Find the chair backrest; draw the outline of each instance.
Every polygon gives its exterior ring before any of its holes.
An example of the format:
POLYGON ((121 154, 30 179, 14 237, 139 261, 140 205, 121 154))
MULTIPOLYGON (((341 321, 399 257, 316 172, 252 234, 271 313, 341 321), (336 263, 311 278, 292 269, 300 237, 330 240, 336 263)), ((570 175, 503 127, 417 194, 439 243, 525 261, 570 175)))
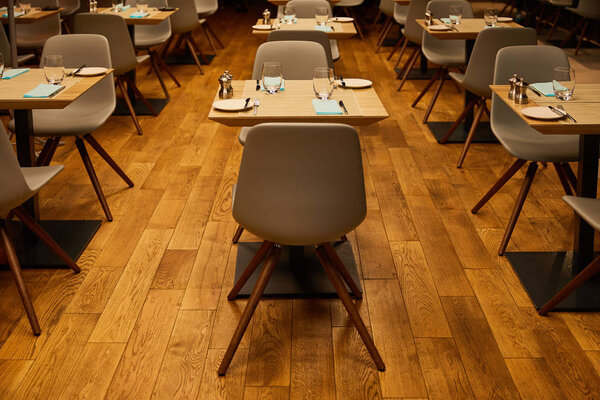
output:
POLYGON ((325 0, 290 0, 287 4, 295 6, 297 18, 315 18, 315 14, 316 8, 320 7, 324 7, 328 8, 329 17, 332 17, 332 13, 331 6, 329 2, 325 0))
POLYGON ((79 34, 96 34, 104 36, 108 41, 110 49, 110 55, 112 64, 116 75, 120 75, 135 69, 137 65, 137 61, 134 48, 125 22, 121 16, 109 14, 85 13, 80 13, 75 16, 74 23, 74 33, 79 34))
MULTIPOLYGON (((431 0, 427 5, 427 9, 433 14, 434 18, 445 18, 449 16, 449 10, 450 6, 457 5, 462 7, 462 18, 470 19, 473 18, 472 4, 465 0, 431 0)), ((441 40, 434 37, 423 30, 422 37, 422 44, 423 48, 430 48, 443 49, 445 51, 465 54, 465 40, 441 40)))
POLYGON ((396 3, 394 3, 394 5, 393 16, 396 22, 402 25, 406 23, 407 14, 408 10, 408 6, 403 6, 396 3))
POLYGON ((6 35, 4 28, 0 29, 0 54, 2 54, 4 62, 4 66, 7 67, 11 67, 12 65, 12 58, 10 48, 10 44, 6 35))
MULTIPOLYGON (((159 42, 166 42, 171 35, 171 23, 169 17, 158 24, 154 25, 137 25, 135 28, 135 40, 134 47, 139 41, 143 41, 155 39, 159 42)), ((164 0, 149 0, 148 6, 158 8, 166 6, 168 1, 164 0)), ((125 5, 129 5, 132 7, 136 7, 137 1, 135 0, 126 0, 125 5)))
POLYGON ((491 90, 489 87, 493 80, 496 55, 500 49, 511 46, 534 45, 537 43, 535 30, 531 28, 498 27, 485 29, 480 32, 475 42, 471 56, 465 74, 463 85, 466 89, 476 94, 487 98, 491 98, 491 90))
POLYGON ((583 17, 591 19, 600 19, 600 2, 597 0, 580 0, 576 7, 573 11, 577 14, 583 17))
POLYGON ((276 41, 263 43, 257 50, 255 58, 252 79, 261 79, 262 75, 262 67, 265 62, 280 62, 282 66, 283 79, 294 80, 300 80, 313 79, 314 67, 328 67, 327 58, 323 46, 318 43, 305 41, 276 41))
POLYGON ((58 0, 59 7, 64 8, 64 11, 60 12, 61 16, 67 16, 72 14, 77 11, 80 7, 80 0, 58 0))
POLYGON ((412 42, 420 45, 422 42, 422 37, 423 29, 416 21, 416 19, 423 19, 427 8, 428 0, 411 0, 408 6, 407 16, 406 20, 406 24, 404 30, 404 35, 412 42))
POLYGON ((334 68, 332 55, 330 41, 326 33, 321 31, 311 30, 275 30, 270 33, 267 39, 268 42, 277 41, 310 41, 320 43, 325 51, 329 68, 334 68))
MULTIPOLYGON (((50 37, 61 34, 60 14, 56 14, 31 24, 17 24, 16 27, 17 45, 22 48, 27 48, 31 49, 38 48, 42 48, 46 40, 50 37)), ((31 6, 40 8, 49 7, 58 7, 59 5, 58 0, 31 0, 31 6)))
POLYGON ((168 0, 169 6, 178 8, 179 10, 170 16, 171 23, 171 27, 173 34, 180 34, 189 32, 196 28, 200 25, 194 0, 168 0))
POLYGON ((393 16, 394 10, 394 6, 395 4, 393 0, 380 0, 379 7, 380 11, 384 14, 388 16, 393 16))
POLYGON ((349 125, 305 123, 271 123, 254 126, 249 132, 242 157, 233 207, 233 216, 238 223, 249 231, 266 240, 289 245, 306 245, 322 243, 335 240, 354 229, 364 220, 366 213, 366 203, 360 145, 357 131, 349 125))
POLYGON ((206 16, 214 14, 218 9, 219 5, 218 0, 195 0, 195 6, 197 14, 201 16, 206 16))

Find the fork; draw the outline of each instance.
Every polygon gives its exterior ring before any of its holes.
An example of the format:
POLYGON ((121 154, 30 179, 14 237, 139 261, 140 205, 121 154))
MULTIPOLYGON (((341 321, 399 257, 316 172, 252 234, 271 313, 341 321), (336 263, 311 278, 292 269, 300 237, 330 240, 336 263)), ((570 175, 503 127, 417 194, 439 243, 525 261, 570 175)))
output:
POLYGON ((567 112, 566 111, 563 106, 559 104, 557 106, 560 110, 564 112, 565 116, 571 120, 571 121, 576 123, 577 121, 567 112))
POLYGON ((259 99, 255 99, 253 103, 254 111, 253 115, 257 115, 257 111, 260 104, 259 99))

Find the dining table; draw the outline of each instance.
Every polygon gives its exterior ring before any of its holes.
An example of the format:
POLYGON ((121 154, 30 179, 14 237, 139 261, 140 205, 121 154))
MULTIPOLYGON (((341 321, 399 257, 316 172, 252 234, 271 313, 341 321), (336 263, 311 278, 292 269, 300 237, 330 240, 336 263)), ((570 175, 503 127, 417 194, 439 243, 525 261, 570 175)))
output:
MULTIPOLYGON (((25 14, 19 16, 15 16, 15 24, 31 24, 52 16, 61 13, 65 9, 59 7, 51 10, 46 10, 39 8, 31 8, 29 12, 25 14)), ((0 11, 1 14, 0 19, 3 24, 8 24, 9 21, 8 16, 4 18, 4 11, 0 11)))
MULTIPOLYGON (((266 40, 270 32, 274 30, 318 30, 315 18, 298 18, 296 22, 290 24, 283 22, 280 23, 278 19, 271 19, 270 24, 271 28, 267 29, 257 29, 253 28, 252 34, 258 37, 266 40)), ((347 39, 351 38, 357 34, 357 32, 353 21, 345 22, 341 22, 329 21, 326 26, 332 29, 325 34, 331 39, 347 39)), ((256 23, 256 25, 263 25, 262 19, 259 19, 256 23)))
MULTIPOLYGON (((47 83, 43 70, 33 68, 28 71, 12 78, 0 80, 0 109, 9 110, 14 110, 15 135, 17 158, 21 167, 35 167, 36 161, 34 140, 33 109, 63 109, 103 79, 111 79, 109 75, 112 70, 108 70, 106 74, 90 77, 68 76, 61 83, 65 88, 57 94, 51 97, 37 98, 29 98, 23 96, 38 85, 47 83)), ((36 195, 23 204, 26 211, 39 222, 44 228, 69 255, 76 261, 102 223, 98 220, 40 220, 38 196, 36 195)), ((19 222, 10 220, 9 227, 21 265, 28 267, 43 267, 66 266, 63 262, 19 222)))
MULTIPOLYGON (((538 96, 530 95, 527 104, 517 104, 508 98, 509 85, 492 85, 491 90, 530 126, 545 135, 577 135, 579 139, 579 156, 577 174, 576 196, 582 197, 597 198, 598 168, 600 138, 600 84, 577 84, 572 97, 569 101, 559 101, 554 97, 538 96), (565 118, 558 118, 550 120, 533 119, 522 114, 522 110, 529 107, 557 107, 560 104, 577 122, 565 118)), ((507 252, 506 256, 538 310, 567 283, 593 260, 595 231, 586 221, 575 215, 573 251, 527 252, 507 252)), ((600 310, 600 274, 589 280, 556 307, 556 311, 565 311, 600 310)))
MULTIPOLYGON (((260 81, 252 80, 232 81, 233 99, 244 101, 248 98, 248 104, 253 104, 255 99, 259 101, 255 116, 253 107, 240 111, 219 111, 211 107, 208 119, 230 127, 250 127, 258 124, 271 122, 302 123, 343 123, 354 126, 370 125, 390 117, 373 87, 355 88, 343 88, 339 82, 330 100, 342 101, 347 111, 339 114, 318 115, 311 101, 315 98, 312 80, 284 80, 284 90, 271 95, 260 88, 260 81)), ((282 255, 264 292, 265 297, 306 297, 333 298, 337 295, 318 259, 313 246, 283 246, 282 255)), ((343 236, 333 244, 336 251, 360 289, 360 281, 351 243, 343 236)), ((238 242, 235 275, 236 282, 260 246, 262 242, 238 242)), ((259 267, 239 292, 238 297, 249 297, 258 277, 259 267)), ((221 100, 216 92, 215 102, 221 100)), ((235 184, 232 197, 235 198, 235 184)))

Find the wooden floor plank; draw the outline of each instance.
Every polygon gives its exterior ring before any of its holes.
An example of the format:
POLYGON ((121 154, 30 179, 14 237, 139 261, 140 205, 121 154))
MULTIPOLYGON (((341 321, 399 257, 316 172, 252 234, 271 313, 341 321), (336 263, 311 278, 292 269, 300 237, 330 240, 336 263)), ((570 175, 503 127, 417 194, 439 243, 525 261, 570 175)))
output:
POLYGON ((151 287, 154 289, 185 289, 188 283, 190 274, 197 254, 196 250, 171 250, 167 249, 159 265, 151 287))
POLYGON ((15 394, 17 389, 33 363, 33 360, 0 360, 0 398, 7 399, 11 398, 15 394))
POLYGON ((244 398, 246 400, 288 400, 290 395, 288 387, 246 387, 244 398))
POLYGON ((600 313, 596 312, 586 312, 584 313, 561 313, 560 315, 583 350, 600 350, 600 313))
POLYGON ((199 392, 197 400, 242 400, 244 396, 244 386, 248 353, 248 349, 238 349, 226 375, 222 377, 217 375, 217 370, 225 353, 225 350, 217 349, 210 349, 207 355, 199 392))
POLYGON ((559 399, 567 397, 561 389, 554 375, 543 358, 511 358, 506 360, 507 365, 523 399, 537 399, 541 400, 550 399, 559 399))
POLYGON ((70 304, 65 311, 71 313, 102 313, 123 271, 123 267, 94 267, 89 272, 70 304))
POLYGON ((382 219, 381 213, 377 211, 368 211, 367 216, 361 225, 356 229, 357 239, 363 275, 365 279, 370 279, 395 278, 396 274, 392 257, 382 219))

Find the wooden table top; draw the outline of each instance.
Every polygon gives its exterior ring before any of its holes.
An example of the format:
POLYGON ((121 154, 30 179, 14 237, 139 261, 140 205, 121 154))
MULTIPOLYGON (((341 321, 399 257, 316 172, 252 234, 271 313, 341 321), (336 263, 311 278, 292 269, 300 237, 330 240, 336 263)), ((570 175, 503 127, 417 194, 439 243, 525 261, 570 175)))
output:
MULTIPOLYGON (((261 101, 257 114, 253 116, 253 109, 237 112, 229 112, 219 111, 212 108, 207 118, 225 125, 234 127, 253 126, 261 123, 274 122, 312 122, 343 123, 356 126, 368 125, 390 117, 373 88, 357 89, 335 89, 332 98, 337 101, 343 100, 349 114, 333 115, 317 115, 311 101, 315 98, 312 80, 285 80, 285 90, 274 94, 268 94, 264 91, 256 91, 256 80, 240 81, 232 81, 234 92, 233 98, 244 99, 249 97, 253 100, 257 98, 261 101)), ((215 96, 215 101, 219 101, 218 92, 215 96)))
POLYGON ((528 125, 544 134, 600 134, 600 95, 600 84, 577 84, 574 91, 572 99, 568 101, 559 101, 552 97, 539 97, 529 91, 528 90, 529 104, 517 104, 508 98, 509 85, 490 85, 492 91, 514 110, 528 125), (521 113, 522 109, 529 107, 553 105, 555 107, 560 103, 567 112, 573 116, 577 123, 575 123, 566 118, 549 121, 539 120, 526 117, 521 113))
MULTIPOLYGON (((104 75, 91 77, 66 77, 61 84, 67 86, 62 91, 51 98, 24 98, 23 95, 34 88, 41 83, 47 83, 43 70, 39 69, 32 69, 28 72, 11 79, 5 80, 0 80, 0 109, 63 109, 101 80, 108 75, 104 75)), ((70 72, 72 68, 65 71, 70 72)), ((112 72, 111 68, 108 73, 112 72)))
MULTIPOLYGON (((482 30, 487 29, 483 18, 480 19, 477 18, 473 19, 461 19, 461 23, 457 25, 454 25, 458 31, 451 30, 443 31, 431 31, 428 26, 425 25, 425 19, 417 19, 416 22, 424 29, 435 38, 451 40, 455 39, 472 40, 476 39, 478 35, 482 30)), ((495 26, 500 27, 523 27, 513 21, 504 23, 500 22, 495 26)), ((435 25, 445 25, 442 21, 438 19, 434 19, 435 25)))
MULTIPOLYGON (((336 22, 330 22, 326 25, 333 27, 333 32, 327 32, 328 37, 332 39, 345 39, 353 37, 357 34, 354 23, 350 22, 346 23, 336 22)), ((281 30, 314 30, 317 24, 314 18, 299 18, 296 24, 289 24, 283 23, 279 24, 277 19, 271 19, 272 24, 278 24, 281 30)), ((272 30, 252 30, 253 35, 266 39, 271 31, 272 30)), ((259 19, 256 24, 258 25, 262 24, 262 19, 259 19)))
MULTIPOLYGON (((59 8, 56 10, 48 10, 34 9, 32 8, 30 12, 24 15, 15 18, 15 24, 30 24, 44 19, 50 17, 63 11, 64 11, 64 8, 59 8)), ((8 24, 8 17, 0 17, 3 24, 8 24)), ((1 12, 0 15, 4 14, 4 12, 1 12)))
MULTIPOLYGON (((283 6, 287 4, 290 0, 268 0, 269 2, 270 3, 277 6, 283 6)), ((340 1, 342 0, 329 0, 329 2, 333 5, 334 5, 340 1)), ((405 1, 407 0, 403 0, 401 1, 405 1)))
POLYGON ((118 12, 112 11, 112 8, 108 8, 98 8, 98 13, 109 14, 113 14, 121 16, 125 21, 127 25, 156 25, 160 23, 175 13, 178 9, 171 11, 161 11, 155 8, 148 8, 149 15, 143 18, 130 18, 130 15, 139 9, 132 7, 124 11, 118 12))

